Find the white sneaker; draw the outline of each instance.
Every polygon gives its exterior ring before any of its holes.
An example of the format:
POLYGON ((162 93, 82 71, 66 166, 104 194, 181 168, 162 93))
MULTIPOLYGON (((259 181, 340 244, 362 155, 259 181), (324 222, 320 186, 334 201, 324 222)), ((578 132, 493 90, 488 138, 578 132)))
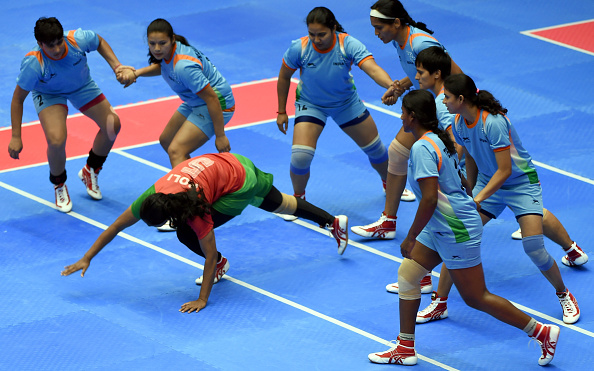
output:
POLYGON ((552 360, 555 354, 557 344, 559 336, 560 330, 559 326, 553 325, 547 325, 538 323, 534 334, 530 337, 538 342, 541 347, 542 354, 537 363, 542 366, 549 364, 552 360))
POLYGON ((336 216, 332 225, 327 225, 326 229, 330 231, 332 237, 334 237, 338 244, 338 254, 341 256, 348 245, 348 216, 343 215, 336 216))
POLYGON ((98 200, 102 200, 102 195, 97 182, 98 174, 101 168, 96 169, 90 168, 87 164, 79 171, 78 176, 82 181, 85 184, 87 192, 93 199, 98 200))
POLYGON ((383 212, 379 220, 375 222, 368 225, 351 227, 351 231, 357 235, 369 238, 386 239, 394 239, 396 235, 396 217, 392 217, 386 216, 383 212))
POLYGON ((67 187, 64 183, 54 186, 55 194, 55 203, 57 210, 66 213, 70 212, 72 208, 72 203, 68 192, 67 187))
POLYGON ((511 238, 515 240, 520 240, 522 239, 522 235, 520 227, 519 229, 511 234, 511 238))
MULTIPOLYGON (((214 280, 213 283, 216 284, 224 275, 229 269, 229 264, 227 259, 223 256, 221 256, 221 261, 217 262, 214 280)), ((194 281, 198 285, 202 285, 203 279, 203 275, 198 278, 194 281)))
POLYGON ((176 231, 176 228, 172 227, 171 223, 168 219, 163 225, 156 227, 158 231, 165 232, 169 232, 176 231))
POLYGON ((407 189, 404 189, 404 190, 401 197, 401 201, 411 202, 416 200, 416 197, 413 192, 407 189))
MULTIPOLYGON (((427 275, 422 278, 420 282, 421 284, 421 294, 425 294, 434 292, 433 291, 432 280, 431 276, 432 276, 431 272, 428 272, 427 275)), ((388 292, 397 294, 399 293, 399 289, 398 282, 397 282, 386 285, 386 289, 388 292)))
POLYGON ((584 264, 588 262, 588 257, 586 253, 585 253, 574 241, 570 248, 566 250, 567 254, 562 259, 562 263, 567 266, 579 266, 584 264))
POLYGON ((273 213, 275 215, 281 218, 286 221, 293 221, 298 219, 298 217, 294 215, 287 214, 273 213))
POLYGON ((447 318, 448 317, 447 302, 447 297, 437 297, 437 293, 435 291, 432 295, 432 300, 430 304, 426 308, 422 310, 417 312, 416 323, 425 323, 431 321, 447 318))
POLYGON ((398 338, 393 347, 387 350, 387 351, 372 353, 368 355, 368 359, 373 363, 384 364, 414 365, 419 361, 414 346, 414 341, 401 340, 398 338))
POLYGON ((580 310, 577 301, 573 295, 566 289, 566 291, 562 293, 557 293, 557 295, 563 310, 563 322, 568 324, 572 324, 578 321, 580 317, 580 310))

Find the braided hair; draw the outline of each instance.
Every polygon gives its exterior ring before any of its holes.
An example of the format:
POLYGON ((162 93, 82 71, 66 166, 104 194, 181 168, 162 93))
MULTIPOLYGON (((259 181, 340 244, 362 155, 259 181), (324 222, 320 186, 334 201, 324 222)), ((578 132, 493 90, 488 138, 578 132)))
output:
POLYGON ((444 82, 444 86, 449 92, 455 96, 463 96, 465 101, 473 105, 494 115, 501 114, 505 114, 509 111, 501 105, 501 104, 489 91, 477 89, 474 81, 468 76, 464 74, 454 74, 446 78, 444 82))
POLYGON ((450 156, 456 153, 455 145, 448 133, 447 133, 439 127, 439 122, 437 118, 435 100, 432 94, 426 90, 412 90, 403 97, 402 104, 403 108, 410 112, 417 120, 422 127, 435 133, 446 146, 446 151, 450 156))
POLYGON ((177 228, 195 217, 203 218, 207 214, 212 214, 211 204, 206 199, 204 192, 201 188, 197 188, 195 183, 190 182, 190 187, 187 191, 171 194, 159 193, 155 193, 147 197, 142 203, 140 209, 140 217, 147 225, 156 226, 161 225, 168 221, 170 221, 172 227, 177 228))
MULTIPOLYGON (((432 35, 434 32, 428 28, 426 24, 421 22, 415 22, 410 16, 402 4, 399 0, 379 0, 371 6, 371 9, 374 9, 387 16, 396 18, 400 19, 401 23, 413 26, 422 30, 432 35)), ((390 19, 385 19, 379 18, 379 22, 390 24, 394 21, 390 19)))

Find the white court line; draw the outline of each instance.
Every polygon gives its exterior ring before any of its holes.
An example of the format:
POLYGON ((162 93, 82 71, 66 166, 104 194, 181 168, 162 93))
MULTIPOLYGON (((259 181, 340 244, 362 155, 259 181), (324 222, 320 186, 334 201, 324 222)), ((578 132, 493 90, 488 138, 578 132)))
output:
MULTIPOLYGON (((240 280, 234 278, 226 274, 223 278, 236 284, 277 301, 331 323, 391 348, 391 342, 344 322, 319 312, 295 302, 240 280)), ((124 232, 119 232, 118 236, 189 265, 203 270, 204 266, 200 264, 169 251, 128 234, 124 232)), ((49 207, 55 209, 55 204, 0 181, 0 186, 24 197, 49 207)), ((96 221, 81 214, 71 211, 67 215, 103 230, 108 229, 107 225, 96 221)), ((418 358, 424 361, 447 370, 453 371, 457 371, 457 369, 430 358, 417 354, 418 358)), ((160 165, 154 164, 157 169, 163 168, 160 165)), ((297 224, 308 224, 301 222, 297 224)), ((131 158, 137 157, 133 155, 131 158)))
POLYGON ((576 47, 571 45, 556 41, 539 35, 535 35, 534 32, 544 31, 559 28, 575 25, 592 22, 594 19, 586 20, 568 23, 552 26, 535 29, 519 32, 522 34, 531 37, 553 44, 574 50, 587 54, 594 56, 594 52, 576 47))

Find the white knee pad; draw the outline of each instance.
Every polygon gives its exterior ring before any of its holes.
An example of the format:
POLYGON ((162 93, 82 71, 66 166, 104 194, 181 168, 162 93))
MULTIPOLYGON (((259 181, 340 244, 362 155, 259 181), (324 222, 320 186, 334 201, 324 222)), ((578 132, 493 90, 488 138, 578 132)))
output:
POLYGON ((403 145, 395 138, 391 143, 388 150, 389 159, 388 168, 388 173, 395 175, 406 175, 408 168, 408 160, 410 156, 410 150, 403 145))
POLYGON ((365 146, 360 147, 366 154, 368 156, 369 160, 372 164, 380 164, 388 160, 388 154, 386 149, 378 133, 378 135, 372 141, 365 146))
POLYGON ((398 271, 399 298, 405 300, 415 300, 421 298, 421 280, 429 271, 412 259, 405 258, 402 263, 398 271))
POLYGON ((274 213, 278 213, 292 215, 297 209, 297 200, 295 196, 291 196, 283 193, 281 193, 282 197, 282 199, 281 203, 277 209, 272 212, 274 213))
POLYGON ((311 163, 313 159, 315 152, 315 148, 309 146, 301 145, 292 145, 292 151, 290 168, 292 173, 299 175, 303 175, 309 173, 311 163))

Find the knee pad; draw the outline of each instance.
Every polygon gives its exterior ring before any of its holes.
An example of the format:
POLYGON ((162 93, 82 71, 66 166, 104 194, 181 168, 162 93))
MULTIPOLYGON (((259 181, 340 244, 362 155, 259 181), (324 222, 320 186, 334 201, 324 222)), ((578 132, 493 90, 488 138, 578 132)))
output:
POLYGON ((406 175, 408 168, 408 161, 410 154, 410 150, 403 145, 395 138, 391 143, 388 150, 389 159, 388 168, 388 173, 395 175, 406 175))
POLYGON ((273 211, 273 213, 277 213, 293 215, 293 214, 297 209, 297 200, 295 196, 291 196, 283 193, 281 193, 282 197, 281 203, 278 207, 278 208, 273 211))
POLYGON ((421 298, 421 280, 429 271, 412 259, 405 258, 402 263, 398 271, 399 298, 405 300, 415 300, 421 298))
POLYGON ((385 162, 388 158, 388 154, 386 149, 379 135, 368 144, 366 146, 360 147, 366 154, 368 156, 369 160, 372 164, 379 164, 385 162))
POLYGON ((535 265, 542 271, 546 271, 550 269, 554 264, 554 260, 545 248, 543 234, 539 235, 531 236, 522 238, 522 242, 525 252, 530 258, 535 265))
POLYGON ((309 146, 301 145, 293 145, 292 148, 291 162, 290 167, 292 173, 299 175, 303 175, 309 173, 311 163, 313 159, 315 152, 315 148, 309 146))

